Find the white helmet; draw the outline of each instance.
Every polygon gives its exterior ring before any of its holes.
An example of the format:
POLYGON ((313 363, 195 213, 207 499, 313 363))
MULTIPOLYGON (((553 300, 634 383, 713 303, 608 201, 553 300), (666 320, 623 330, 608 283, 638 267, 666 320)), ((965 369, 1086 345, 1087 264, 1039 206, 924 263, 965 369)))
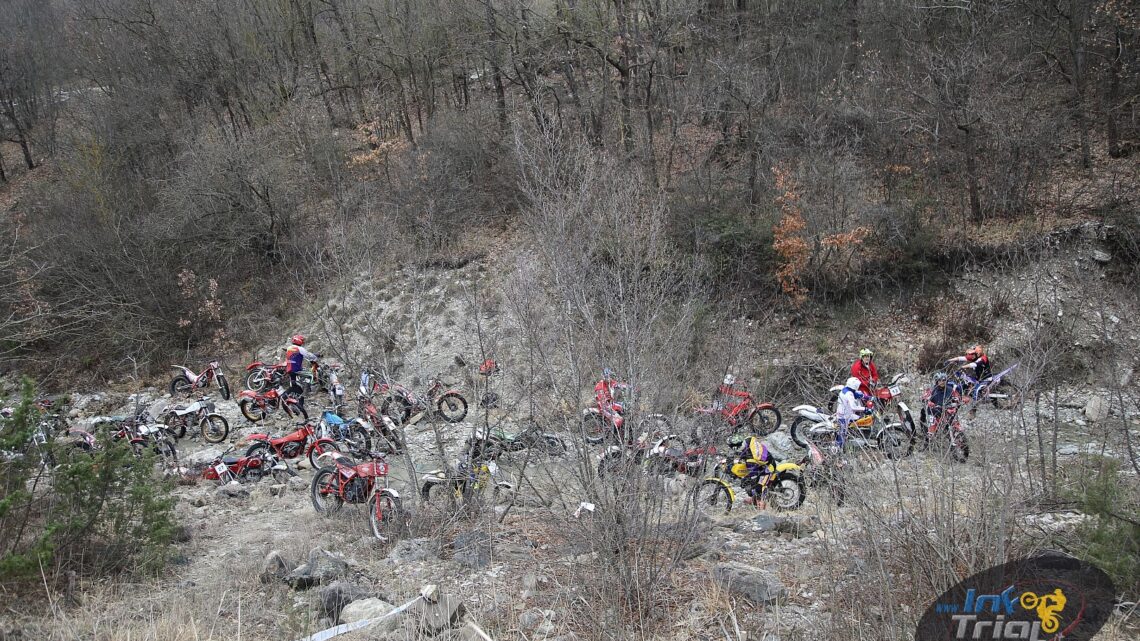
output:
POLYGON ((858 378, 854 377, 850 377, 845 383, 845 387, 856 391, 861 387, 861 382, 858 378))
POLYGON ((725 386, 729 386, 734 385, 735 381, 735 377, 731 374, 726 374, 723 383, 725 386))

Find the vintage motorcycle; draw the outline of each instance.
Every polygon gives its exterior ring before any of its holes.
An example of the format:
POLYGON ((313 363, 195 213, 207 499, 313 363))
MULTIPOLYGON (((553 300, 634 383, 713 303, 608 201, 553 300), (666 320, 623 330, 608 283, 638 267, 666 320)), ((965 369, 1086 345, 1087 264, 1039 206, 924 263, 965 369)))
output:
POLYGON ((384 379, 374 386, 374 392, 378 392, 383 398, 380 409, 381 413, 389 417, 398 425, 408 422, 412 415, 429 411, 433 405, 436 416, 449 423, 459 423, 467 416, 468 406, 466 399, 454 388, 446 388, 438 378, 430 378, 425 392, 417 394, 407 387, 384 379))
POLYGON ((706 478, 696 488, 693 495, 694 507, 700 511, 719 512, 727 513, 732 509, 736 493, 729 481, 735 481, 754 502, 770 499, 778 511, 799 509, 806 497, 806 487, 803 477, 803 469, 798 463, 786 461, 774 461, 764 470, 752 470, 747 463, 738 459, 731 461, 722 457, 716 465, 713 477, 706 478))
POLYGON ((293 474, 286 464, 280 461, 270 452, 260 450, 252 455, 240 456, 234 456, 227 453, 214 459, 202 472, 201 478, 207 480, 215 480, 225 483, 234 481, 243 482, 259 482, 265 475, 293 474))
POLYGON ((327 437, 344 444, 349 452, 353 454, 366 454, 371 452, 372 444, 370 433, 374 429, 363 418, 345 419, 334 410, 324 410, 321 415, 318 432, 319 436, 327 437))
POLYGON ((264 392, 257 392, 250 390, 244 390, 239 393, 238 405, 244 417, 252 422, 257 422, 265 419, 277 409, 281 409, 291 418, 299 416, 304 419, 308 420, 308 414, 300 400, 283 387, 279 386, 264 392))
POLYGON ((368 454, 369 460, 359 463, 339 453, 330 454, 332 465, 317 470, 311 484, 311 500, 318 513, 329 516, 340 510, 344 503, 362 504, 367 502, 370 525, 375 538, 386 540, 402 515, 399 493, 387 486, 389 466, 381 454, 373 452, 368 454))
POLYGON ((679 437, 673 434, 664 436, 644 433, 641 437, 626 447, 610 446, 598 456, 597 473, 599 478, 613 477, 624 468, 628 469, 638 465, 647 472, 658 475, 667 475, 677 472, 694 477, 699 477, 708 466, 709 459, 717 453, 715 446, 704 446, 684 447, 679 437))
POLYGON ((767 436, 779 428, 782 421, 781 413, 772 402, 759 402, 751 393, 741 390, 747 396, 737 397, 733 396, 715 400, 708 406, 693 408, 693 414, 698 417, 712 417, 727 427, 730 432, 726 435, 723 428, 715 430, 719 436, 727 438, 734 433, 762 436, 767 436))
POLYGON ((185 437, 188 427, 193 426, 198 430, 205 441, 211 443, 221 443, 228 437, 229 431, 228 421, 221 415, 215 412, 216 406, 206 395, 188 405, 174 405, 166 407, 159 415, 157 420, 162 423, 173 436, 178 439, 185 437))
POLYGON ((924 408, 921 416, 923 429, 928 434, 924 439, 920 438, 921 449, 926 450, 934 443, 943 442, 951 457, 955 462, 964 463, 968 460, 970 451, 967 437, 963 426, 958 415, 961 404, 956 400, 944 404, 935 422, 935 428, 933 433, 929 432, 929 420, 934 417, 933 408, 924 408))
POLYGON ((466 443, 467 450, 477 457, 492 460, 504 453, 511 453, 530 448, 551 456, 561 456, 567 452, 567 444, 557 435, 544 433, 536 422, 531 419, 527 428, 521 432, 511 434, 500 428, 478 427, 473 437, 468 439, 466 443))
POLYGON ((672 431, 668 418, 663 414, 655 413, 641 414, 632 430, 627 424, 626 414, 633 405, 631 398, 632 390, 628 385, 622 384, 614 389, 613 394, 614 402, 605 407, 600 399, 595 398, 592 405, 582 410, 582 425, 585 441, 590 444, 595 445, 608 441, 612 443, 625 444, 632 443, 635 435, 645 434, 663 436, 672 431))
MULTIPOLYGON (((901 459, 911 455, 914 446, 915 433, 905 428, 899 423, 888 423, 877 419, 874 414, 869 414, 849 424, 847 432, 847 443, 855 447, 881 450, 889 459, 901 459)), ((790 427, 790 437, 799 447, 808 448, 810 444, 823 449, 834 444, 839 432, 839 425, 833 416, 824 410, 811 405, 800 405, 792 408, 798 415, 790 427)))
POLYGON ((492 502, 503 492, 513 491, 513 483, 501 480, 499 467, 494 461, 481 459, 477 457, 462 456, 455 469, 441 470, 432 470, 421 477, 421 496, 426 502, 450 490, 458 500, 474 497, 483 497, 490 490, 492 502))
POLYGON ((212 382, 218 384, 223 400, 230 400, 231 392, 227 379, 221 369, 219 361, 215 360, 209 363, 203 372, 197 373, 187 367, 179 365, 171 365, 175 369, 180 370, 182 373, 175 376, 171 381, 169 387, 172 397, 186 397, 191 395, 195 390, 207 388, 212 382))
POLYGON ((261 452, 265 454, 271 453, 280 458, 287 460, 307 456, 310 466, 315 470, 318 466, 318 458, 326 453, 339 452, 340 448, 330 437, 320 436, 310 423, 306 422, 300 425, 297 430, 282 436, 274 437, 264 433, 251 434, 246 440, 252 443, 246 451, 246 456, 251 456, 261 452))
MULTIPOLYGON (((910 408, 901 398, 905 386, 910 380, 903 373, 896 373, 888 385, 871 385, 871 395, 873 402, 873 412, 879 421, 888 422, 887 416, 893 412, 898 418, 898 422, 909 432, 915 433, 915 423, 910 408)), ((827 408, 827 412, 834 412, 839 393, 843 389, 843 385, 837 385, 830 388, 830 394, 827 408)))

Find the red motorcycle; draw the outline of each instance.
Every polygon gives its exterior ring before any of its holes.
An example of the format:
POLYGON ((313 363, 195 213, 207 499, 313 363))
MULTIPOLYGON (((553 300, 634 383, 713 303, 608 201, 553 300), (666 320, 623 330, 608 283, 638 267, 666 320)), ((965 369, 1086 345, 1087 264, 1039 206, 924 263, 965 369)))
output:
MULTIPOLYGON (((936 416, 933 410, 937 409, 934 404, 927 402, 926 406, 921 414, 921 423, 925 429, 929 424, 929 420, 934 419, 935 427, 933 433, 927 431, 925 441, 920 436, 918 441, 923 444, 921 449, 928 449, 932 443, 943 441, 953 460, 959 463, 964 463, 968 460, 969 452, 969 446, 964 428, 958 416, 960 402, 958 398, 942 406, 940 414, 936 416)), ((928 390, 924 395, 924 400, 928 400, 930 395, 928 390)))
POLYGON ((271 453, 281 459, 291 459, 298 458, 303 455, 307 456, 312 469, 317 469, 317 459, 323 454, 333 452, 340 452, 339 446, 330 438, 318 435, 311 424, 305 422, 296 430, 281 437, 272 437, 263 433, 251 434, 247 440, 254 443, 246 450, 246 457, 260 454, 267 457, 271 453))
MULTIPOLYGON (((715 400, 710 406, 693 408, 696 415, 714 417, 728 426, 734 433, 746 430, 749 435, 765 436, 770 434, 780 427, 782 419, 781 414, 774 404, 769 402, 758 402, 751 393, 745 391, 743 396, 731 396, 723 395, 727 400, 715 400)), ((731 385, 730 380, 726 378, 726 385, 731 385)))
POLYGON ((175 397, 182 396, 188 397, 198 389, 203 389, 209 386, 211 382, 215 382, 221 391, 221 395, 224 400, 229 400, 231 396, 231 390, 225 375, 221 371, 219 360, 215 360, 210 362, 205 370, 199 374, 184 366, 178 365, 171 366, 183 372, 175 376, 172 380, 169 387, 171 395, 175 397))
POLYGON ((627 398, 630 388, 627 384, 618 384, 613 391, 614 401, 607 406, 599 399, 595 398, 593 405, 582 410, 582 425, 586 442, 594 445, 609 441, 628 445, 635 439, 643 435, 660 437, 671 432, 671 427, 666 416, 662 414, 643 414, 637 422, 636 429, 629 431, 626 425, 625 413, 632 404, 627 398))
POLYGON ((256 392, 252 390, 244 390, 240 392, 238 404, 243 416, 252 422, 257 422, 265 419, 277 409, 282 409, 291 418, 299 416, 307 421, 308 416, 306 411, 298 398, 288 392, 282 387, 277 387, 264 392, 256 392))
POLYGON ((248 390, 260 392, 276 387, 285 379, 286 371, 286 363, 269 364, 259 361, 255 361, 246 367, 246 373, 243 386, 248 390))
POLYGON ((224 455, 216 458, 202 471, 201 478, 207 480, 216 480, 226 483, 236 480, 240 482, 258 482, 265 476, 275 471, 286 471, 286 467, 283 463, 279 463, 273 455, 263 450, 259 450, 252 455, 240 456, 224 455))
POLYGON ((399 493, 387 487, 388 464, 381 454, 372 452, 369 460, 359 464, 340 453, 332 453, 333 466, 320 468, 314 476, 311 486, 311 498, 315 509, 321 514, 330 515, 340 510, 344 503, 368 504, 368 515, 373 534, 377 539, 385 539, 394 521, 400 517, 401 508, 399 493))
POLYGON ((385 376, 378 376, 372 383, 372 393, 378 392, 384 399, 380 407, 381 413, 389 417, 397 425, 407 422, 414 413, 427 412, 434 403, 434 413, 447 423, 459 423, 466 417, 468 410, 467 400, 456 389, 448 388, 437 378, 428 379, 428 389, 423 394, 417 394, 407 387, 391 381, 385 376))

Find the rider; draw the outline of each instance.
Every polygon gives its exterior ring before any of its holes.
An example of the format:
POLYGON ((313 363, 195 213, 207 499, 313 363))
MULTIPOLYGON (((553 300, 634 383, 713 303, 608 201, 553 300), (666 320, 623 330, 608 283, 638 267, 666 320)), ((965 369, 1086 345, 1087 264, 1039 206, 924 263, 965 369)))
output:
POLYGON ((762 475, 771 474, 778 460, 768 449, 759 437, 753 436, 743 437, 739 435, 733 435, 729 440, 729 447, 735 451, 738 458, 743 460, 749 469, 742 485, 747 488, 752 502, 762 510, 765 506, 762 497, 755 495, 756 489, 760 484, 762 475))
POLYGON ((874 352, 868 348, 862 348, 859 353, 859 359, 853 363, 850 369, 850 376, 859 379, 860 383, 859 391, 866 395, 872 394, 871 386, 879 383, 879 374, 874 363, 874 352))
POLYGON ((965 355, 952 358, 945 362, 948 364, 961 363, 961 369, 966 370, 971 370, 975 379, 979 382, 991 376, 992 372, 990 361, 988 356, 981 345, 975 345, 966 351, 965 355))
POLYGON ((951 381, 945 372, 937 372, 933 378, 934 384, 930 391, 927 401, 927 408, 929 416, 929 423, 927 431, 927 439, 931 438, 936 431, 938 422, 945 408, 960 401, 960 388, 955 382, 951 381))
POLYGON ((870 411, 869 406, 869 396, 859 391, 861 381, 852 375, 846 382, 844 387, 839 393, 836 406, 836 418, 839 425, 839 430, 836 442, 838 449, 842 450, 846 441, 848 425, 856 420, 862 415, 870 411))
POLYGON ((743 398, 749 398, 749 392, 735 389, 736 378, 730 373, 724 377, 722 384, 718 387, 717 396, 715 400, 717 404, 723 406, 722 409, 726 409, 731 400, 729 397, 743 398))
POLYGON ((291 344, 285 349, 286 371, 289 381, 289 387, 288 392, 295 395, 298 399, 298 404, 303 408, 304 403, 303 390, 296 378, 302 371, 304 360, 316 361, 320 358, 321 354, 313 354, 304 348, 305 338, 301 333, 291 337, 291 344))

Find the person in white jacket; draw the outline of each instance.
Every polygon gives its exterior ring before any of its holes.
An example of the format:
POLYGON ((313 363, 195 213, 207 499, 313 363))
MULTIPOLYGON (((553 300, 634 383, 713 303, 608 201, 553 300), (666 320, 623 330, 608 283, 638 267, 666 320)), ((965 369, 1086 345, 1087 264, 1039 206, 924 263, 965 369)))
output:
POLYGON ((836 441, 838 449, 842 449, 846 441, 848 425, 869 411, 865 404, 867 396, 859 391, 861 381, 855 377, 850 377, 843 388, 839 393, 836 408, 836 419, 839 425, 839 432, 836 441))

